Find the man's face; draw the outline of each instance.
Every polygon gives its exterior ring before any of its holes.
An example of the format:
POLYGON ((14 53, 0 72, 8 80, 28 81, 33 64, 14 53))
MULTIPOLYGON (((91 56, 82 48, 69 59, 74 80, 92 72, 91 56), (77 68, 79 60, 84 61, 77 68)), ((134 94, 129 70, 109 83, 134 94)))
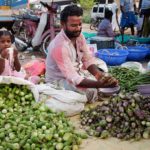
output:
POLYGON ((69 39, 70 38, 75 38, 79 36, 81 32, 82 28, 82 16, 69 16, 67 20, 67 22, 62 23, 63 28, 65 32, 69 39))

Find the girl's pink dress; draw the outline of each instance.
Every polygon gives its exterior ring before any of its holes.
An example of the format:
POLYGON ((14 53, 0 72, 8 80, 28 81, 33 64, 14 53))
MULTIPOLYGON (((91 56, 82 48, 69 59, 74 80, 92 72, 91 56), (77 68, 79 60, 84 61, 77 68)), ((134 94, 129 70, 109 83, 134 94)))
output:
POLYGON ((13 76, 23 78, 25 78, 25 74, 21 72, 18 72, 12 69, 11 65, 9 60, 5 59, 5 67, 3 73, 0 75, 5 76, 13 76))
MULTIPOLYGON (((17 70, 13 70, 14 66, 14 60, 13 53, 13 49, 10 48, 9 54, 9 58, 7 59, 5 59, 5 65, 3 73, 0 75, 5 76, 12 76, 21 78, 25 79, 26 73, 15 71, 17 70)), ((40 79, 40 77, 38 76, 30 76, 28 79, 29 81, 35 84, 39 83, 40 79)))
POLYGON ((13 76, 23 78, 25 78, 26 75, 25 74, 21 72, 17 72, 16 70, 13 70, 14 66, 14 50, 12 47, 8 48, 9 56, 9 58, 7 59, 5 59, 5 65, 3 73, 0 75, 7 76, 13 76))

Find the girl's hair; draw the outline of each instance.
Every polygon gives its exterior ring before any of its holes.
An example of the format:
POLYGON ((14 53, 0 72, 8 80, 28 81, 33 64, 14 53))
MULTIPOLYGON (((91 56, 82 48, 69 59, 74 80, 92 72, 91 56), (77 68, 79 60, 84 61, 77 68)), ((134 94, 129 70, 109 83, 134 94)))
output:
POLYGON ((7 30, 0 30, 0 38, 3 36, 10 36, 12 44, 13 42, 14 44, 15 39, 13 34, 7 30))

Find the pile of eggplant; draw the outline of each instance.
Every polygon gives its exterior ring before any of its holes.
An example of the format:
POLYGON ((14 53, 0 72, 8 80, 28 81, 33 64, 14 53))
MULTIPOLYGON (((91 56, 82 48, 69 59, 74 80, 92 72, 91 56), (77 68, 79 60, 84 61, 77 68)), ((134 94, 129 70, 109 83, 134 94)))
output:
POLYGON ((139 140, 143 138, 147 140, 150 136, 150 97, 144 97, 141 95, 137 93, 133 93, 131 92, 126 94, 121 92, 121 93, 111 97, 108 101, 105 101, 99 105, 93 108, 88 108, 81 112, 80 119, 81 117, 81 124, 82 126, 90 136, 94 136, 102 138, 113 137, 114 137, 125 140, 139 140))

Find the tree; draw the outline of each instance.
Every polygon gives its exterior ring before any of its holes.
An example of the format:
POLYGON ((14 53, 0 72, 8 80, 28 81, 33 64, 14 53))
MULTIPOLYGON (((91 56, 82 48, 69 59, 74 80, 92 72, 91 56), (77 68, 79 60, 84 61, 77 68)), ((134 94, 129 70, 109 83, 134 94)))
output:
POLYGON ((91 9, 94 3, 94 0, 78 0, 80 4, 83 9, 87 10, 91 9))

